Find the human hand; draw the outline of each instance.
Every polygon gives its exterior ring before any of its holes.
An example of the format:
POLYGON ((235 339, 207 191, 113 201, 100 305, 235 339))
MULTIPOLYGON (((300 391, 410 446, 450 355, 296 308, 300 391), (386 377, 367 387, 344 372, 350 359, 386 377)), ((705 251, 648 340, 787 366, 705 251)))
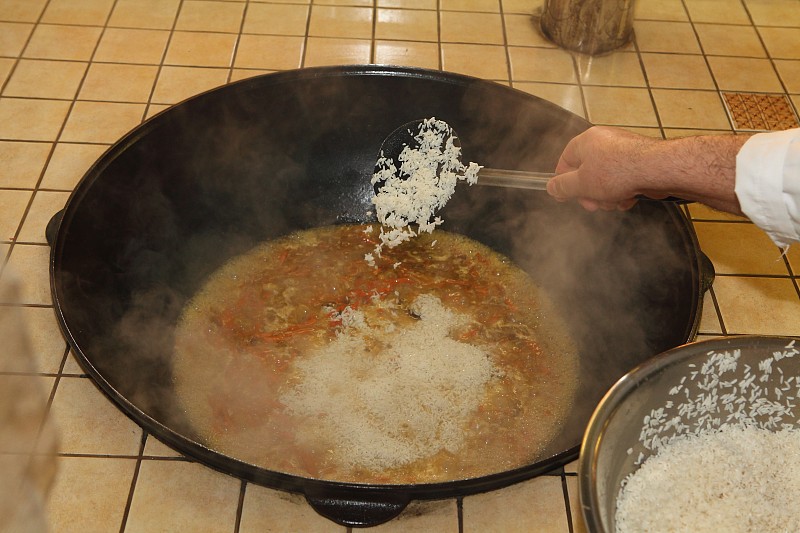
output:
POLYGON ((575 199, 587 210, 627 210, 637 202, 636 195, 643 194, 652 198, 662 198, 670 195, 657 189, 643 163, 646 153, 655 147, 659 140, 639 135, 617 128, 594 126, 572 139, 563 151, 556 168, 556 176, 547 184, 547 192, 557 200, 564 201, 575 199))

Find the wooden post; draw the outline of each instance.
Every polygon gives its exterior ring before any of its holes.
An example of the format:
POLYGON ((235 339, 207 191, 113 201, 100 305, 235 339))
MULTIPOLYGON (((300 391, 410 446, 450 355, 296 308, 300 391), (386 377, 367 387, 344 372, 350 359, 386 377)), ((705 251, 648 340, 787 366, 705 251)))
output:
POLYGON ((595 55, 613 50, 629 42, 632 36, 633 11, 635 0, 545 0, 541 20, 541 27, 544 34, 555 43, 561 47, 586 54, 595 55))

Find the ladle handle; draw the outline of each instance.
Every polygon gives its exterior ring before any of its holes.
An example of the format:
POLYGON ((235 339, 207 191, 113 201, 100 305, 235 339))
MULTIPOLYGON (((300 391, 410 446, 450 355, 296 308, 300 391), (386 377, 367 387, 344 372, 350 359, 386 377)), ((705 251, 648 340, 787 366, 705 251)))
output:
POLYGON ((478 174, 478 184, 481 185, 507 187, 538 190, 545 190, 547 183, 556 174, 552 173, 512 170, 503 170, 487 168, 483 167, 478 174))
MULTIPOLYGON (((555 173, 497 169, 488 168, 484 167, 479 170, 477 185, 495 186, 544 191, 549 180, 555 176, 555 173)), ((656 199, 647 197, 642 195, 637 195, 637 199, 641 200, 674 203, 677 204, 686 204, 692 202, 679 198, 670 196, 665 198, 656 199)))

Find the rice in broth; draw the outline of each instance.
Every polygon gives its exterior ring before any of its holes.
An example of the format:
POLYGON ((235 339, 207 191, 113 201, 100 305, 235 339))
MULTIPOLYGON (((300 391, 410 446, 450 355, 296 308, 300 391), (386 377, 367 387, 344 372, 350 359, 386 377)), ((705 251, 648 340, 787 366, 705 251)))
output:
POLYGON ((465 237, 439 230, 385 251, 376 268, 367 264, 362 257, 379 242, 374 226, 346 225, 303 231, 262 245, 223 266, 186 307, 177 329, 173 371, 176 392, 186 414, 210 448, 271 470, 327 480, 390 483, 414 483, 456 480, 499 472, 534 462, 559 430, 562 419, 571 407, 577 381, 576 351, 551 303, 523 271, 487 247, 465 237))

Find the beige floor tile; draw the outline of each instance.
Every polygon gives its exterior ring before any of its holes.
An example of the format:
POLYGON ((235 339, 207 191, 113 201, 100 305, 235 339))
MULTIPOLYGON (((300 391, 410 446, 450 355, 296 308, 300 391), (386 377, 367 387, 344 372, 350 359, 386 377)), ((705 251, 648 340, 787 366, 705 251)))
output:
POLYGON ((15 70, 3 92, 3 96, 15 96, 33 98, 71 99, 74 98, 89 63, 79 62, 23 59, 19 61, 15 70))
POLYGON ((334 523, 322 517, 307 504, 302 496, 283 492, 263 487, 253 484, 248 484, 246 488, 239 533, 254 533, 260 531, 291 531, 289 530, 340 533, 344 533, 345 528, 334 523))
POLYGON ((228 34, 191 32, 175 32, 168 47, 164 62, 165 64, 187 66, 216 67, 227 67, 231 66, 234 48, 237 39, 236 35, 228 34))
MULTIPOLYGON (((11 319, 20 325, 18 336, 13 342, 28 346, 28 350, 8 349, 8 339, 3 339, 6 347, 0 354, 0 369, 5 373, 57 373, 64 354, 65 343, 62 339, 59 346, 52 342, 52 331, 55 324, 52 309, 17 306, 1 306, 0 311, 0 319, 5 324, 12 324, 11 319), (46 331, 37 331, 37 326, 45 327, 46 331), (50 322, 42 320, 50 317, 50 322)), ((55 380, 28 380, 31 386, 42 390, 34 390, 37 397, 44 401, 48 399, 55 380)), ((0 452, 8 453, 14 451, 6 447, 15 443, 8 443, 8 433, 3 433, 0 437, 0 452)), ((16 383, 23 390, 30 387, 25 386, 26 381, 16 383)), ((3 418, 4 423, 9 421, 5 412, 3 418)), ((0 374, 1 381, 6 374, 0 374)), ((37 424, 44 418, 40 417, 37 424)))
POLYGON ((766 52, 756 31, 752 26, 742 26, 715 24, 696 24, 695 27, 705 54, 714 55, 752 57, 766 57, 766 52))
POLYGON ((794 276, 800 276, 800 245, 796 245, 791 246, 786 255, 791 267, 794 276))
POLYGON ((376 7, 391 8, 422 9, 437 10, 437 0, 376 0, 376 7))
POLYGON ((527 92, 557 105, 581 117, 585 118, 585 113, 580 88, 575 85, 531 82, 514 82, 514 88, 527 92))
POLYGON ((23 190, 0 190, 0 239, 7 241, 12 241, 17 231, 21 218, 25 212, 32 195, 31 191, 23 190))
POLYGON ((573 530, 574 533, 585 533, 588 531, 584 519, 580 500, 579 491, 578 478, 574 476, 567 476, 566 479, 570 505, 570 515, 572 520, 573 530))
POLYGON ((712 91, 675 90, 666 89, 653 89, 653 94, 663 126, 670 128, 699 128, 721 130, 729 129, 730 125, 727 114, 718 94, 712 91))
POLYGON ((388 522, 372 528, 377 533, 405 533, 409 531, 434 531, 442 533, 455 533, 459 532, 458 523, 458 512, 455 498, 438 501, 412 501, 404 511, 397 517, 388 522))
POLYGON ((26 42, 34 27, 34 24, 10 22, 0 22, 0 55, 12 57, 16 57, 21 53, 26 42))
POLYGON ((710 89, 715 89, 714 81, 704 58, 698 55, 650 53, 642 53, 642 58, 650 86, 657 88, 710 89))
POLYGON ((341 37, 361 39, 368 39, 372 37, 373 13, 372 8, 354 7, 315 6, 312 10, 309 24, 308 35, 316 37, 341 37))
POLYGON ((173 106, 169 104, 150 104, 147 109, 146 118, 149 119, 163 111, 173 106))
POLYGON ((602 56, 593 57, 586 55, 576 55, 576 61, 581 83, 585 85, 606 85, 640 87, 646 86, 645 80, 638 54, 626 52, 618 52, 602 56))
POLYGON ((441 11, 461 11, 498 13, 500 4, 495 0, 440 0, 441 11))
POLYGON ((229 70, 225 68, 210 68, 176 67, 164 66, 161 71, 152 98, 152 103, 175 104, 189 97, 225 84, 228 78, 229 70))
POLYGON ((712 290, 708 290, 703 296, 703 303, 698 330, 698 332, 701 332, 705 334, 721 334, 722 328, 712 296, 712 290))
POLYGON ((84 376, 86 375, 84 371, 81 367, 71 350, 67 357, 64 367, 62 371, 62 375, 84 376))
POLYGON ((692 218, 696 220, 715 221, 738 221, 742 222, 747 221, 747 218, 720 211, 714 209, 699 203, 693 203, 688 206, 692 218))
POLYGON ((47 242, 45 238, 45 229, 52 216, 64 207, 69 197, 69 193, 65 192, 37 191, 36 193, 17 240, 19 242, 44 244, 47 242))
POLYGON ((199 0, 186 0, 182 4, 176 25, 176 30, 191 31, 230 32, 237 33, 242 25, 245 4, 240 3, 199 0))
POLYGON ((41 21, 45 23, 60 24, 104 25, 113 6, 114 0, 50 0, 43 14, 41 21))
POLYGON ((748 274, 789 275, 779 250, 761 229, 751 224, 743 223, 709 222, 695 222, 694 225, 701 248, 713 262, 717 273, 724 274, 748 274))
POLYGON ((172 28, 177 16, 180 0, 118 0, 111 15, 108 26, 113 27, 141 28, 150 29, 168 29, 172 28))
POLYGON ((522 14, 515 14, 505 11, 503 18, 505 26, 507 43, 512 46, 529 46, 554 48, 555 44, 545 37, 540 29, 538 19, 536 19, 528 13, 522 14))
POLYGON ((681 0, 639 0, 635 5, 635 10, 634 15, 636 19, 645 19, 667 21, 687 21, 688 19, 686 11, 681 0))
POLYGON ((191 531, 197 533, 224 531, 232 531, 234 527, 240 490, 240 481, 192 462, 171 460, 144 460, 141 465, 126 527, 126 533, 149 533, 153 531, 191 531))
POLYGON ((630 126, 659 126, 649 93, 646 89, 632 88, 602 87, 585 87, 584 91, 589 119, 591 123, 630 126))
POLYGON ((57 467, 56 482, 51 491, 47 505, 48 513, 49 531, 97 533, 120 530, 127 500, 137 461, 133 459, 102 458, 90 457, 59 457, 57 467))
POLYGON ((35 29, 23 53, 23 57, 45 59, 80 60, 87 60, 91 58, 101 34, 102 28, 97 27, 58 25, 50 25, 40 24, 35 29))
POLYGON ((761 26, 800 26, 800 11, 795 0, 745 0, 745 3, 755 24, 761 26))
POLYGON ((20 280, 19 293, 15 301, 2 303, 16 303, 34 305, 52 305, 52 300, 50 292, 49 266, 50 252, 50 246, 17 244, 12 249, 6 269, 13 272, 24 273, 24 278, 20 280))
POLYGON ((164 54, 169 37, 169 32, 157 30, 137 29, 126 29, 110 28, 104 33, 95 56, 94 61, 145 64, 156 65, 160 63, 164 54))
POLYGON ((182 457, 182 455, 159 440, 152 435, 148 435, 146 440, 145 447, 143 451, 143 456, 148 457, 182 457))
MULTIPOLYGON (((0 387, 5 395, 12 394, 21 401, 12 407, 10 399, 4 398, 3 427, 4 432, 0 441, 0 458, 5 458, 5 454, 15 454, 17 461, 26 461, 31 457, 30 453, 37 449, 37 434, 42 426, 46 413, 46 403, 53 386, 55 379, 51 377, 28 375, 0 374, 0 387), (9 425, 15 429, 14 433, 10 435, 8 431, 9 425)), ((12 487, 7 480, 8 471, 3 469, 4 482, 8 488, 4 492, 5 499, 9 496, 8 492, 12 487)), ((9 527, 9 531, 20 531, 9 527)), ((0 462, 1 468, 7 466, 0 462)), ((14 485, 13 489, 21 488, 14 485)), ((52 447, 50 453, 52 458, 52 447)))
POLYGON ((759 31, 770 56, 774 59, 800 59, 800 49, 797 45, 800 40, 800 28, 772 28, 762 27, 759 31))
POLYGON ((503 12, 507 14, 509 13, 522 14, 531 14, 541 9, 541 8, 545 0, 501 0, 501 4, 503 8, 503 12))
POLYGON ((789 93, 800 93, 800 61, 796 60, 775 60, 774 63, 779 75, 789 93))
POLYGON ((779 79, 770 61, 766 59, 723 57, 709 57, 708 60, 713 74, 721 90, 747 92, 783 92, 779 79))
POLYGON ((240 68, 250 68, 274 70, 282 70, 298 68, 301 64, 304 50, 304 37, 288 36, 241 35, 234 66, 240 68))
POLYGON ((51 149, 51 143, 40 143, 22 142, 0 141, 0 168, 4 169, 0 175, 0 187, 31 188, 35 187, 51 149))
POLYGON ((564 464, 564 469, 565 473, 577 473, 578 469, 578 461, 577 459, 565 465, 564 464))
POLYGON ((531 48, 523 47, 508 47, 508 52, 510 59, 512 80, 516 82, 521 81, 553 82, 562 83, 577 83, 573 59, 570 54, 560 49, 531 48))
POLYGON ((51 408, 51 413, 60 429, 59 453, 71 454, 110 455, 132 456, 138 454, 141 443, 142 430, 102 393, 89 378, 64 377, 59 382, 51 408))
POLYGON ((3 20, 19 22, 36 22, 47 4, 47 0, 0 0, 0 10, 3 20))
POLYGON ((20 307, 19 311, 26 327, 26 333, 33 357, 34 366, 38 372, 49 373, 53 374, 58 372, 67 347, 55 317, 55 313, 52 308, 34 307, 20 307))
POLYGON ((303 66, 309 67, 348 64, 362 64, 370 62, 371 50, 371 41, 362 39, 321 38, 309 37, 303 66))
POLYGON ((715 280, 714 287, 727 333, 737 334, 800 335, 800 299, 790 279, 724 276, 720 276, 715 280))
POLYGON ((734 24, 750 24, 750 20, 746 11, 739 1, 721 3, 720 0, 684 0, 691 19, 694 23, 703 22, 734 24))
POLYGON ((60 141, 69 142, 110 143, 115 142, 142 121, 145 108, 145 104, 112 103, 77 101, 74 106, 67 121, 60 141))
POLYGON ((147 102, 151 94, 158 70, 157 66, 118 64, 94 63, 89 69, 79 95, 79 99, 86 100, 98 100, 116 102, 147 102))
POLYGON ((107 149, 109 145, 81 144, 58 143, 54 151, 43 178, 40 187, 44 189, 52 189, 72 191, 89 168, 107 149))
POLYGON ((380 64, 400 65, 434 69, 439 69, 439 45, 436 43, 404 41, 376 41, 375 46, 375 63, 380 64))
POLYGON ((504 44, 502 20, 499 14, 444 11, 440 13, 441 41, 446 42, 480 44, 504 44))
POLYGON ((304 35, 307 27, 309 14, 309 6, 303 5, 257 4, 253 3, 248 6, 243 27, 243 33, 282 35, 304 35))
MULTIPOLYGON (((331 6, 354 7, 371 7, 373 4, 373 0, 313 0, 312 4, 321 5, 331 6)), ((280 0, 280 4, 288 1, 286 0, 280 0)))
POLYGON ((0 87, 4 84, 9 77, 12 69, 15 63, 15 60, 8 58, 0 58, 0 87))
POLYGON ((437 0, 377 0, 376 7, 391 8, 422 9, 436 10, 437 6, 437 0))
POLYGON ((439 37, 438 21, 436 12, 428 10, 392 9, 378 9, 376 13, 376 20, 375 35, 376 39, 385 39, 413 41, 428 41, 437 42, 439 37))
POLYGON ((470 529, 477 531, 529 532, 534 531, 545 533, 566 533, 568 529, 563 491, 560 476, 542 476, 507 488, 464 498, 463 507, 464 524, 469 524, 470 529))
POLYGON ((62 125, 69 109, 70 103, 65 101, 13 98, 0 98, 0 138, 36 141, 51 141, 55 140, 62 125))
POLYGON ((443 70, 460 73, 491 80, 508 80, 508 64, 504 47, 497 46, 447 43, 442 43, 441 48, 443 70))
POLYGON ((270 70, 248 69, 233 69, 230 78, 230 82, 240 81, 240 80, 274 72, 270 70))
POLYGON ((700 46, 691 24, 682 22, 654 21, 634 21, 635 40, 641 52, 660 52, 694 54, 701 53, 700 46))

